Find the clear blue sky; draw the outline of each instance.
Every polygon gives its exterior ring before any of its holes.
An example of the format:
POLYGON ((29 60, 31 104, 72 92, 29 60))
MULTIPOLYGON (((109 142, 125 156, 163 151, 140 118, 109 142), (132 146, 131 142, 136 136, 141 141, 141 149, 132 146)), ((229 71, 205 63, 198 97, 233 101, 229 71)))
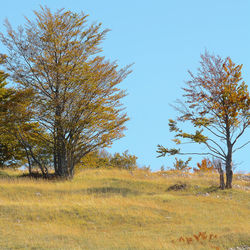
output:
MULTIPOLYGON (((158 170, 162 165, 171 166, 174 158, 156 158, 156 147, 158 143, 168 146, 175 146, 171 141, 173 136, 168 129, 168 118, 175 118, 176 112, 169 105, 182 95, 181 87, 184 87, 184 81, 188 79, 187 70, 195 71, 199 65, 200 55, 206 49, 212 53, 218 54, 223 57, 230 56, 235 63, 243 64, 243 76, 246 82, 250 83, 250 0, 177 0, 173 1, 167 0, 128 0, 124 1, 110 0, 11 0, 1 2, 0 15, 0 24, 7 17, 13 26, 25 23, 24 15, 32 19, 33 15, 32 10, 38 10, 40 5, 46 5, 53 10, 64 8, 77 12, 82 11, 88 15, 90 23, 95 21, 104 23, 102 27, 112 29, 103 45, 105 56, 111 60, 118 60, 119 65, 124 66, 134 62, 133 72, 120 86, 126 89, 129 95, 123 100, 128 114, 131 119, 127 124, 126 137, 114 143, 110 152, 122 152, 128 149, 130 153, 134 154, 139 157, 138 161, 139 165, 150 165, 152 170, 158 170)), ((241 163, 236 170, 250 171, 250 144, 233 157, 236 163, 241 163)), ((195 165, 200 158, 193 158, 192 164, 195 165)), ((0 25, 0 31, 5 32, 4 26, 0 25)), ((249 131, 245 136, 245 140, 250 138, 249 131)), ((2 45, 0 45, 0 51, 4 52, 2 45)))

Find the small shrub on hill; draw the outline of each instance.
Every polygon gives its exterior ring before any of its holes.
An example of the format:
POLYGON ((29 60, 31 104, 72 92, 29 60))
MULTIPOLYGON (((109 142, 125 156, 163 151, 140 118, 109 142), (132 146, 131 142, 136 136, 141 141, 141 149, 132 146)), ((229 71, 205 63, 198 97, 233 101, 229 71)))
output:
POLYGON ((188 158, 188 160, 184 162, 182 159, 175 158, 174 169, 172 170, 178 170, 184 172, 189 172, 190 169, 191 171, 191 167, 189 166, 189 162, 190 162, 192 158, 190 158, 192 157, 188 158))
POLYGON ((200 162, 202 163, 197 163, 197 167, 199 168, 193 168, 194 172, 216 172, 216 168, 212 162, 207 158, 205 158, 200 162))
POLYGON ((113 155, 109 153, 105 150, 101 150, 94 152, 90 153, 81 159, 81 163, 78 165, 78 169, 89 168, 115 168, 122 169, 133 170, 138 168, 137 163, 137 157, 134 155, 129 154, 127 150, 121 154, 120 153, 116 153, 113 155))

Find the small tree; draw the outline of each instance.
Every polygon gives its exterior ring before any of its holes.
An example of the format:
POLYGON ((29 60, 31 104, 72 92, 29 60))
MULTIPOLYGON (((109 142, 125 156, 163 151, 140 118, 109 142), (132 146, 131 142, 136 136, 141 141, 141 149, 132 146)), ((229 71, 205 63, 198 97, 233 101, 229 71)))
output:
POLYGON ((18 162, 24 164, 25 162, 25 157, 28 164, 30 174, 33 166, 38 166, 44 175, 48 173, 47 163, 51 158, 52 153, 50 149, 47 145, 47 141, 39 139, 38 134, 44 138, 48 137, 47 133, 41 128, 37 122, 33 122, 32 119, 33 115, 32 108, 33 93, 29 89, 21 90, 22 89, 17 90, 12 88, 5 88, 5 93, 0 100, 0 124, 1 156, 5 156, 5 162, 8 158, 8 163, 12 165, 18 162))
POLYGON ((120 169, 133 170, 137 168, 137 157, 134 155, 129 154, 127 150, 121 154, 119 153, 114 153, 114 155, 113 155, 109 153, 105 150, 99 150, 95 152, 92 152, 82 158, 80 163, 79 165, 79 169, 84 168, 116 168, 120 169))
POLYGON ((138 158, 134 155, 129 154, 128 151, 127 149, 126 151, 121 154, 116 152, 110 160, 111 165, 115 168, 130 170, 133 170, 137 168, 137 164, 136 162, 138 158))
POLYGON ((182 172, 187 172, 192 168, 189 166, 189 162, 191 161, 191 158, 188 158, 188 160, 184 162, 182 159, 175 158, 174 169, 175 170, 184 171, 182 172))
MULTIPOLYGON (((23 148, 21 143, 16 138, 13 134, 9 133, 10 128, 14 124, 6 124, 6 118, 10 116, 8 109, 8 105, 5 105, 12 97, 17 92, 13 89, 7 88, 7 84, 6 80, 8 76, 5 72, 0 70, 0 168, 11 166, 12 167, 19 167, 23 159, 25 159, 25 152, 23 148)), ((3 54, 0 58, 0 64, 3 64, 6 58, 3 54)), ((17 98, 20 103, 22 100, 17 98)), ((16 113, 16 104, 14 113, 16 113)))
MULTIPOLYGON (((53 152, 53 164, 56 175, 63 177, 72 177, 74 173, 74 168, 80 161, 83 156, 101 147, 111 145, 113 141, 122 137, 125 128, 124 123, 129 119, 124 112, 120 100, 127 94, 117 87, 131 71, 126 67, 118 70, 118 64, 107 61, 103 56, 96 55, 102 51, 100 45, 109 30, 102 30, 101 24, 87 26, 87 15, 74 13, 70 11, 60 10, 53 13, 47 8, 42 7, 40 12, 35 11, 36 21, 27 20, 25 27, 19 27, 17 31, 13 30, 10 24, 6 21, 7 35, 1 34, 1 40, 8 50, 8 56, 6 60, 6 69, 12 80, 24 89, 30 89, 34 92, 33 107, 33 121, 38 123, 41 128, 48 133, 47 144, 53 152)), ((37 138, 44 140, 41 134, 37 133, 37 138)), ((41 164, 37 158, 37 164, 41 164)))
POLYGON ((197 163, 197 167, 199 168, 194 168, 192 169, 196 172, 212 172, 216 171, 216 169, 214 165, 208 158, 204 158, 201 162, 202 163, 197 163))
POLYGON ((178 149, 168 149, 158 144, 158 150, 159 156, 182 154, 192 154, 209 155, 222 160, 226 167, 226 188, 232 188, 232 179, 233 175, 232 166, 232 161, 233 153, 247 145, 250 141, 248 140, 240 146, 235 146, 250 124, 250 113, 249 109, 250 103, 249 93, 247 89, 247 85, 242 80, 241 73, 242 65, 235 65, 230 58, 223 59, 218 56, 209 55, 206 51, 205 55, 201 55, 201 69, 200 67, 196 76, 189 71, 191 80, 187 82, 187 87, 183 89, 185 93, 183 96, 185 100, 184 103, 180 101, 181 107, 176 107, 180 114, 176 120, 169 119, 169 126, 171 131, 176 133, 174 140, 176 144, 182 144, 181 138, 188 142, 202 144, 207 148, 206 152, 202 153, 195 152, 183 153, 178 149), (177 126, 177 122, 187 122, 191 122, 192 126, 198 129, 193 133, 186 133, 177 126))
POLYGON ((100 150, 102 149, 95 151, 88 154, 83 157, 78 165, 78 169, 81 170, 79 169, 97 168, 111 168, 110 160, 112 157, 112 155, 105 150, 104 149, 100 150))

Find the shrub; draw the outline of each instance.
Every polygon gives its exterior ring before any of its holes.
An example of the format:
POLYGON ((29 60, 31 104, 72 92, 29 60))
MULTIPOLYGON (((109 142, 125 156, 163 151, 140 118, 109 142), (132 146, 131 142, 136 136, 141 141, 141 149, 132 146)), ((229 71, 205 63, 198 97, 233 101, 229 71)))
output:
POLYGON ((187 172, 192 168, 188 166, 190 161, 191 161, 192 158, 188 158, 188 160, 184 162, 182 159, 179 159, 175 158, 174 169, 172 170, 177 170, 185 172, 187 172))
POLYGON ((204 158, 201 162, 201 164, 199 163, 197 163, 197 167, 199 168, 194 168, 192 169, 196 172, 215 172, 216 170, 215 166, 214 165, 208 158, 204 158))
POLYGON ((120 153, 116 153, 113 155, 109 153, 105 150, 98 150, 100 151, 91 152, 81 159, 81 163, 78 165, 78 169, 85 168, 117 168, 122 169, 133 170, 137 168, 137 157, 134 155, 129 154, 127 150, 121 154, 120 153))

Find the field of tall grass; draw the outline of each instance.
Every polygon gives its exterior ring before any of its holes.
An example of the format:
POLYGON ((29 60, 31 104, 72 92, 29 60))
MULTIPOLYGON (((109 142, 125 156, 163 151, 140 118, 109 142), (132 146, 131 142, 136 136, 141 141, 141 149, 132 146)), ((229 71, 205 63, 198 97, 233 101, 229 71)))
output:
POLYGON ((235 175, 233 183, 235 187, 231 190, 217 190, 219 179, 218 174, 185 174, 166 172, 152 173, 148 171, 138 170, 131 172, 124 170, 101 170, 94 169, 83 171, 77 174, 74 179, 69 181, 37 180, 19 176, 20 172, 0 171, 0 249, 106 249, 210 249, 228 249, 240 246, 250 246, 250 226, 249 222, 250 194, 250 181, 235 175))

